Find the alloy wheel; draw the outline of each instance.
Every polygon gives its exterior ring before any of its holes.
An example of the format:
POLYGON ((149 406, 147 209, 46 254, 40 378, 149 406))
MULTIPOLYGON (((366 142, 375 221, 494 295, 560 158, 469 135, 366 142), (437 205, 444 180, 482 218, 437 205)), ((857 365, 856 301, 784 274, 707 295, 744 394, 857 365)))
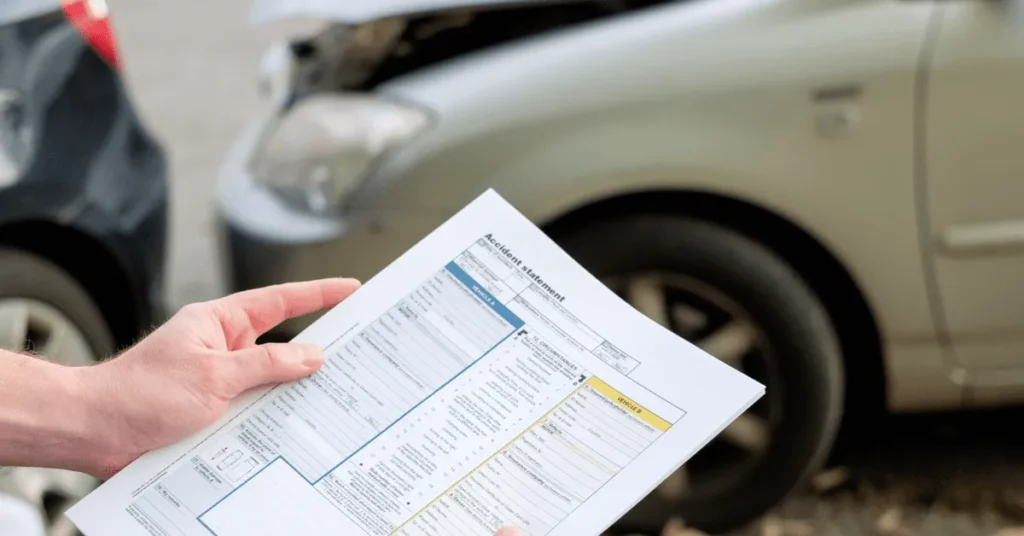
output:
POLYGON ((773 430, 782 417, 778 368, 769 343, 761 329, 746 310, 724 293, 701 281, 677 274, 651 272, 630 274, 606 279, 605 284, 639 311, 718 359, 771 388, 760 400, 658 487, 656 493, 669 502, 711 500, 725 490, 738 484, 761 459, 771 443, 773 430))
MULTIPOLYGON (((0 298, 0 348, 16 351, 32 352, 47 360, 70 366, 82 366, 94 363, 97 357, 81 330, 61 311, 41 301, 21 298, 0 298)), ((47 536, 78 536, 78 531, 63 514, 72 505, 97 487, 100 481, 90 476, 70 471, 36 468, 10 468, 0 473, 0 492, 16 496, 28 502, 43 516, 47 536)))

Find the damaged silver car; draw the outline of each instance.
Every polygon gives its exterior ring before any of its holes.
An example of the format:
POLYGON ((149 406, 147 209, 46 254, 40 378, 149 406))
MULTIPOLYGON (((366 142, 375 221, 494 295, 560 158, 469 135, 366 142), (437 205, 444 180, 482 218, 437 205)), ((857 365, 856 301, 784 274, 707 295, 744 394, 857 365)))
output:
MULTIPOLYGON (((218 203, 231 290, 337 275, 369 278, 485 189, 493 187, 548 233, 578 261, 646 315, 766 385, 768 394, 622 519, 620 530, 654 533, 673 515, 710 532, 729 530, 767 511, 824 463, 838 437, 870 437, 859 425, 884 412, 962 409, 1024 401, 1024 312, 1023 181, 1012 180, 1024 164, 1014 140, 1024 137, 1018 68, 1024 66, 1024 34, 1000 2, 849 0, 261 0, 253 14, 259 24, 301 17, 323 21, 322 29, 269 50, 262 69, 268 108, 241 137, 223 164, 218 203)), ((306 319, 282 325, 276 336, 288 339, 310 321, 306 319)))

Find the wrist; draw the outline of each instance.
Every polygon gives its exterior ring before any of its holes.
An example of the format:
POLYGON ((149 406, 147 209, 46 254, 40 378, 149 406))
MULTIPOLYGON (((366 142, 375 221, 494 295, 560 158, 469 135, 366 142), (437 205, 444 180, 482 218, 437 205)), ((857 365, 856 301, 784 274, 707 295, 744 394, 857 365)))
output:
POLYGON ((3 375, 0 379, 0 465, 16 465, 61 468, 92 472, 100 452, 104 451, 102 434, 91 409, 92 404, 78 374, 79 369, 54 364, 32 356, 0 351, 3 375))
POLYGON ((78 404, 81 427, 72 432, 80 435, 82 448, 79 453, 79 458, 86 468, 78 470, 102 477, 108 476, 124 465, 124 458, 137 450, 128 437, 131 430, 126 413, 130 408, 121 400, 118 382, 115 377, 116 371, 112 363, 108 362, 100 365, 84 367, 65 367, 69 391, 78 404))
POLYGON ((96 383, 98 366, 71 367, 45 363, 47 376, 52 382, 51 400, 44 419, 51 424, 46 431, 60 442, 59 456, 51 466, 98 475, 103 474, 111 463, 110 458, 116 450, 116 426, 112 423, 116 418, 112 410, 116 408, 116 404, 110 398, 113 392, 97 388, 96 383))

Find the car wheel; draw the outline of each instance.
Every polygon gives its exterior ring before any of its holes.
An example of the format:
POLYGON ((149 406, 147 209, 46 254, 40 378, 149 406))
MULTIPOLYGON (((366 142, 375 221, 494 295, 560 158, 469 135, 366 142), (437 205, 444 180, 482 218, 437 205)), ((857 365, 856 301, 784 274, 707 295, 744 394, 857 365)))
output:
POLYGON ((827 312, 800 276, 781 258, 761 244, 721 225, 670 215, 647 215, 613 219, 551 232, 554 238, 582 265, 640 311, 725 362, 766 385, 766 395, 625 516, 615 528, 617 532, 660 533, 662 525, 672 517, 681 517, 686 524, 712 533, 740 527, 769 510, 826 461, 841 418, 844 382, 838 339, 827 312))
MULTIPOLYGON (((73 366, 89 365, 114 351, 114 339, 99 309, 84 289, 65 272, 51 262, 25 252, 0 248, 0 348, 17 351, 31 351, 50 361, 73 366)), ((65 510, 96 487, 100 482, 90 476, 68 471, 31 468, 8 468, 0 477, 0 492, 17 496, 35 507, 43 517, 47 536, 74 536, 80 534, 63 514, 65 510)))

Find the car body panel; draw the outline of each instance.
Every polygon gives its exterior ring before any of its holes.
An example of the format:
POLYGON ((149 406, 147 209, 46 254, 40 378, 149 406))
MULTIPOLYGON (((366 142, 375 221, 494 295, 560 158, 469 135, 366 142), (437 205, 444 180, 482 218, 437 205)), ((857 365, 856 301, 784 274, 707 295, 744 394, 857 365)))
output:
MULTIPOLYGON (((0 25, 0 89, 19 97, 25 123, 31 125, 29 138, 30 158, 14 179, 0 186, 0 243, 25 246, 17 230, 29 225, 43 224, 85 237, 102 248, 103 253, 116 259, 121 272, 114 278, 126 286, 109 290, 131 300, 135 310, 129 313, 142 330, 163 318, 163 281, 167 218, 166 163, 163 151, 140 122, 118 74, 88 46, 80 34, 66 20, 58 8, 0 25)), ((88 259, 80 259, 76 266, 63 266, 68 272, 89 271, 88 259)), ((37 255, 50 248, 41 247, 37 255)))
POLYGON ((1024 328, 1024 179, 1024 152, 1019 141, 1024 138, 1024 110, 1019 101, 1024 89, 1024 35, 1020 18, 1009 11, 1010 4, 975 2, 952 2, 944 5, 941 31, 937 35, 931 64, 926 126, 927 194, 931 239, 935 247, 935 283, 942 298, 941 317, 958 360, 974 372, 970 402, 981 405, 1024 399, 1024 328))
POLYGON ((486 187, 495 187, 530 217, 542 223, 588 202, 626 192, 672 188, 714 192, 762 206, 807 229, 848 265, 867 294, 888 337, 934 337, 918 243, 913 176, 913 107, 915 68, 933 7, 926 3, 856 2, 838 4, 808 3, 804 15, 784 14, 791 2, 715 0, 688 4, 672 4, 456 61, 394 81, 379 90, 392 97, 422 104, 441 118, 432 130, 387 160, 358 203, 387 213, 402 210, 452 212, 486 187), (816 125, 834 109, 845 107, 864 117, 844 132, 825 135, 816 125), (856 88, 851 97, 817 102, 814 93, 851 86, 856 88), (865 211, 886 214, 886 218, 865 219, 865 211), (584 61, 585 54, 602 57, 601 63, 584 61), (716 47, 727 32, 731 47, 716 47), (859 29, 875 28, 869 36, 859 29))

